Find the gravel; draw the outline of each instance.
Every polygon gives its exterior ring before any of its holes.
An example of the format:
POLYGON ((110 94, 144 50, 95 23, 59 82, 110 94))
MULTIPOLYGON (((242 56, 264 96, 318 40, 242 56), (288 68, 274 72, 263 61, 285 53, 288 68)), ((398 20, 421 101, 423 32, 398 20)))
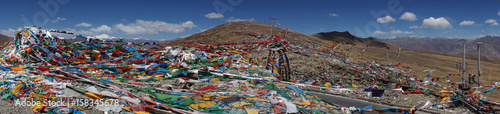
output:
POLYGON ((0 113, 3 114, 26 114, 35 113, 32 110, 32 106, 16 106, 14 102, 10 103, 6 101, 0 101, 0 113))

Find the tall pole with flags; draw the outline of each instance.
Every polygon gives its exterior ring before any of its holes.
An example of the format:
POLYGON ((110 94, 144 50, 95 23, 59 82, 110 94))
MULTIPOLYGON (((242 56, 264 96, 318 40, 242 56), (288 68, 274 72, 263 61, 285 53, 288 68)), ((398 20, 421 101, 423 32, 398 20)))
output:
MULTIPOLYGON (((457 41, 463 41, 463 55, 462 70, 462 77, 461 75, 462 83, 462 88, 465 88, 465 53, 466 55, 465 45, 466 39, 462 39, 457 41)), ((465 106, 464 102, 461 102, 462 107, 465 106)), ((464 94, 464 92, 462 89, 462 94, 464 94)))
POLYGON ((480 56, 481 58, 480 53, 480 46, 484 43, 482 42, 477 42, 477 46, 478 48, 477 52, 478 58, 478 82, 477 83, 479 88, 478 88, 480 92, 481 90, 481 79, 480 81, 481 77, 480 79, 482 72, 480 66, 480 56))
POLYGON ((465 77, 464 79, 465 75, 466 68, 465 61, 465 56, 466 52, 465 47, 466 39, 462 39, 457 41, 463 41, 463 55, 462 70, 462 87, 465 87, 465 77))
POLYGON ((387 59, 386 57, 387 62, 386 65, 389 65, 389 49, 390 49, 388 45, 387 48, 387 57, 386 55, 387 59))
POLYGON ((271 37, 273 34, 274 19, 275 20, 277 21, 279 19, 277 19, 273 17, 274 18, 268 18, 272 20, 271 23, 271 37))

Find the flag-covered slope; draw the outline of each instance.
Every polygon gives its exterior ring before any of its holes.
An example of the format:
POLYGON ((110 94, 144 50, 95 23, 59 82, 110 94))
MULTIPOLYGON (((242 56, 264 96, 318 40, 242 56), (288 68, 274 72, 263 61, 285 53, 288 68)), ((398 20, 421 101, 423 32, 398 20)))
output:
MULTIPOLYGON (((26 27, 17 33, 15 39, 6 45, 0 54, 2 79, 0 91, 3 95, 2 100, 9 102, 35 101, 40 103, 32 106, 35 113, 75 113, 80 114, 89 110, 98 110, 107 112, 140 113, 152 112, 157 113, 197 113, 201 112, 212 113, 314 113, 347 113, 355 111, 373 111, 372 107, 360 108, 349 108, 325 103, 319 98, 303 91, 298 84, 280 81, 281 76, 255 63, 247 51, 253 52, 255 56, 259 56, 260 51, 274 48, 287 47, 288 41, 282 38, 276 38, 266 39, 265 43, 260 43, 251 45, 199 46, 191 47, 175 46, 171 47, 160 44, 141 43, 88 39, 77 42, 68 42, 55 36, 48 30, 35 27, 26 27), (165 47, 161 50, 156 50, 145 48, 151 45, 165 47), (63 102, 67 103, 57 104, 51 102, 63 102)), ((311 46, 300 47, 297 45, 291 45, 290 49, 302 50, 311 46)), ((305 56, 316 56, 311 52, 299 52, 305 56)), ((395 109, 401 112, 408 112, 408 109, 395 109)), ((311 48, 314 52, 318 52, 316 48, 311 48)), ((271 66, 275 68, 276 60, 271 66)), ((303 44, 314 45, 309 43, 303 44)))

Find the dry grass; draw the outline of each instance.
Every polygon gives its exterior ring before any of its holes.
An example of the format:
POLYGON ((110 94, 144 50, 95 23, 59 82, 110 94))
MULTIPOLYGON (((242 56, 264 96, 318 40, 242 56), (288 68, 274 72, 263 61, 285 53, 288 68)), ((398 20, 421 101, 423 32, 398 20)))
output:
MULTIPOLYGON (((426 74, 429 72, 423 72, 424 70, 429 69, 437 69, 429 76, 432 78, 442 77, 448 75, 449 73, 456 74, 461 74, 456 66, 457 63, 462 63, 462 56, 458 54, 449 54, 435 51, 423 50, 418 50, 402 49, 401 54, 399 58, 395 63, 400 63, 405 66, 409 66, 413 69, 411 74, 416 75, 420 79, 424 79, 426 74)), ((482 57, 481 64, 481 68, 483 72, 481 79, 483 85, 489 85, 493 82, 500 82, 500 78, 497 77, 500 73, 500 65, 498 59, 494 58, 490 58, 482 57)), ((386 48, 372 47, 368 47, 363 55, 360 59, 354 60, 359 62, 374 61, 378 61, 384 64, 386 63, 386 48)), ((471 73, 473 74, 477 74, 477 58, 474 54, 470 54, 466 58, 466 62, 469 64, 466 69, 471 69, 465 73, 467 74, 471 73)), ((489 99, 496 102, 500 101, 499 90, 494 92, 485 94, 489 99)), ((452 82, 459 82, 461 81, 460 77, 456 76, 451 78, 441 79, 435 82, 448 85, 451 83, 446 83, 445 80, 449 80, 452 82)), ((351 58, 359 57, 363 48, 362 46, 358 45, 353 50, 351 58)), ((398 47, 394 46, 391 46, 390 53, 390 61, 392 62, 397 55, 398 47)), ((478 85, 474 85, 471 87, 475 87, 478 85)))

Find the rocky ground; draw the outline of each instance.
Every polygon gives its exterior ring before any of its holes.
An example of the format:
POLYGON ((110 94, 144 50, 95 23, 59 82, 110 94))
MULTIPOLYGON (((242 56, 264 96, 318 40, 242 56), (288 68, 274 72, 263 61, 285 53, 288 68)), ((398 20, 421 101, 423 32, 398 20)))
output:
POLYGON ((0 113, 3 114, 28 114, 33 113, 32 108, 31 106, 16 106, 15 103, 10 103, 6 101, 0 101, 0 113))

